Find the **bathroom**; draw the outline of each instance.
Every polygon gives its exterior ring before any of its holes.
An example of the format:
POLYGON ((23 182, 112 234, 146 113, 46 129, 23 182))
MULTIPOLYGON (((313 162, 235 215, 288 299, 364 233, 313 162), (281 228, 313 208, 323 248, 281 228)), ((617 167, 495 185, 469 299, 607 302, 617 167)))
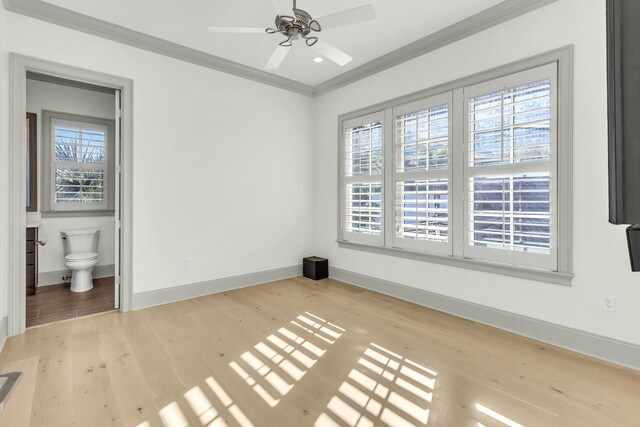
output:
POLYGON ((115 229, 116 195, 116 94, 114 90, 93 85, 29 72, 26 85, 27 167, 26 185, 27 189, 26 272, 26 328, 112 310, 117 307, 114 277, 118 258, 115 229))

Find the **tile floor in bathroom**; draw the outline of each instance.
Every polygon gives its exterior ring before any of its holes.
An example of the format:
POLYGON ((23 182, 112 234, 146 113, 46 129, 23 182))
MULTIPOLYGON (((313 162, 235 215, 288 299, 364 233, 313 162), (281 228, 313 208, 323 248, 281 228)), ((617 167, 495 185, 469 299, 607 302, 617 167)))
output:
POLYGON ((70 283, 38 287, 35 295, 27 296, 26 309, 26 328, 31 327, 107 311, 114 309, 114 277, 93 279, 94 288, 89 291, 81 293, 70 292, 70 283))

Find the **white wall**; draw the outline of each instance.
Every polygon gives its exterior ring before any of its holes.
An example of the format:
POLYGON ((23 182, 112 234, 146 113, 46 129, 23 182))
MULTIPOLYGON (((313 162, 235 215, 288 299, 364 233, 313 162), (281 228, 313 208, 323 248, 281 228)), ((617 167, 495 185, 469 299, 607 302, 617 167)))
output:
POLYGON ((0 101, 0 121, 0 240, 0 322, 7 316, 8 286, 10 279, 8 264, 9 250, 10 240, 8 231, 9 211, 8 201, 10 193, 9 186, 9 182, 10 172, 6 162, 9 157, 9 146, 8 142, 9 136, 9 107, 8 103, 9 93, 8 60, 6 53, 6 23, 5 19, 7 13, 0 4, 0 101))
MULTIPOLYGON (((114 120, 115 114, 115 95, 28 79, 26 88, 27 104, 27 112, 36 113, 38 118, 37 132, 38 138, 38 182, 39 210, 45 205, 42 199, 42 174, 43 166, 41 161, 43 152, 42 111, 47 110, 114 120)), ((64 264, 64 254, 60 230, 76 228, 100 228, 100 234, 98 251, 99 255, 99 265, 114 265, 115 255, 114 216, 98 217, 43 217, 38 232, 39 240, 46 240, 47 244, 38 248, 38 267, 39 273, 68 270, 64 264)))
MULTIPOLYGON (((7 13, 2 30, 11 35, 0 53, 0 91, 8 88, 8 54, 13 52, 129 78, 134 81, 133 200, 133 292, 137 293, 300 264, 303 251, 312 240, 313 220, 312 202, 313 174, 312 152, 314 129, 313 99, 296 94, 11 13, 7 13), (193 268, 184 270, 183 260, 191 257, 193 268)), ((0 128, 0 200, 8 201, 8 135, 6 126, 0 128)), ((2 297, 6 292, 7 256, 0 256, 2 297)), ((0 97, 0 120, 6 125, 8 117, 8 96, 0 97)), ((7 210, 3 201, 0 236, 8 236, 7 210)), ((6 253, 6 239, 0 238, 2 249, 6 253)))
POLYGON ((561 0, 548 6, 323 96, 317 100, 316 125, 316 242, 319 255, 328 257, 333 266, 515 313, 634 343, 640 345, 640 276, 630 271, 623 226, 608 225, 606 83, 605 2, 600 0, 561 0), (575 44, 574 153, 574 280, 571 288, 351 250, 338 248, 336 243, 337 217, 337 116, 341 114, 564 46, 575 44), (617 313, 603 312, 601 300, 603 295, 617 296, 617 313))

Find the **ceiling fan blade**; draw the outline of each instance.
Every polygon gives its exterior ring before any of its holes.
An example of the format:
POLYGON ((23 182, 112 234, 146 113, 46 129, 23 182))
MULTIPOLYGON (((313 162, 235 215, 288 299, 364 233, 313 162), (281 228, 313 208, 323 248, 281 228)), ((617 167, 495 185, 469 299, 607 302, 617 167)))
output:
POLYGON ((241 33, 245 34, 260 33, 265 33, 265 28, 243 27, 221 27, 209 26, 208 28, 210 32, 217 33, 241 33))
POLYGON ((272 4, 279 16, 295 16, 292 9, 292 2, 291 2, 287 0, 270 0, 272 4))
POLYGON ((315 51, 339 65, 343 66, 350 62, 353 58, 349 55, 342 51, 336 48, 327 42, 320 39, 312 47, 315 51))
POLYGON ((291 48, 287 47, 278 46, 274 52, 265 66, 264 69, 271 70, 277 69, 285 58, 291 48))
POLYGON ((323 30, 328 29, 351 25, 364 22, 371 21, 376 19, 376 14, 373 6, 371 4, 354 8, 315 19, 320 23, 323 30))

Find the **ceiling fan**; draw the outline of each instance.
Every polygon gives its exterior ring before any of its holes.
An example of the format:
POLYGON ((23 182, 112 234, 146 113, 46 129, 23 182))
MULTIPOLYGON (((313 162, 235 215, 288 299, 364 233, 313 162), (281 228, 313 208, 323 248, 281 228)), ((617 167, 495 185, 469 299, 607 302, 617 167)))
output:
POLYGON ((286 36, 285 40, 281 41, 265 66, 264 69, 277 69, 285 58, 295 40, 304 39, 306 44, 321 55, 342 66, 350 62, 353 58, 339 49, 313 35, 312 33, 333 28, 347 26, 376 19, 374 8, 371 4, 350 9, 315 19, 308 12, 297 8, 297 1, 293 0, 293 8, 290 8, 287 0, 270 0, 278 14, 275 19, 275 28, 231 27, 221 27, 211 26, 208 30, 218 33, 256 33, 279 34, 286 36))

